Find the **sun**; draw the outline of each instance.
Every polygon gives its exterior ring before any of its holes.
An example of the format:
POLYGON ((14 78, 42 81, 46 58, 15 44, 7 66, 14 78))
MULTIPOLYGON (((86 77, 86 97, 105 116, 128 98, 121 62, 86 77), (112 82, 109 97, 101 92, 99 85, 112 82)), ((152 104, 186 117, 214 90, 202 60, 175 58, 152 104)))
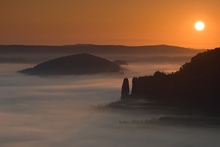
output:
POLYGON ((197 31, 201 31, 204 30, 205 26, 204 22, 200 21, 197 21, 195 24, 195 28, 197 31))

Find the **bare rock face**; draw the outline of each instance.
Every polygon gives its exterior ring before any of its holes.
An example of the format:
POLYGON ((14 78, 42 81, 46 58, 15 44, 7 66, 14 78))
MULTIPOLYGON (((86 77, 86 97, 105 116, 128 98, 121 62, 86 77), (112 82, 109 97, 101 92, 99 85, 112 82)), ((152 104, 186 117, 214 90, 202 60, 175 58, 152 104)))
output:
POLYGON ((138 78, 136 77, 135 76, 132 80, 132 90, 131 94, 134 96, 137 96, 138 94, 139 87, 138 82, 138 78))
POLYGON ((121 95, 121 99, 124 100, 122 99, 127 99, 129 95, 130 90, 129 86, 129 82, 128 78, 124 78, 122 86, 121 95))
POLYGON ((26 74, 35 75, 73 75, 90 74, 103 73, 116 72, 120 72, 121 70, 120 66, 114 63, 103 58, 99 57, 89 54, 84 53, 82 54, 77 54, 63 57, 52 60, 39 64, 32 68, 25 69, 19 72, 26 74))

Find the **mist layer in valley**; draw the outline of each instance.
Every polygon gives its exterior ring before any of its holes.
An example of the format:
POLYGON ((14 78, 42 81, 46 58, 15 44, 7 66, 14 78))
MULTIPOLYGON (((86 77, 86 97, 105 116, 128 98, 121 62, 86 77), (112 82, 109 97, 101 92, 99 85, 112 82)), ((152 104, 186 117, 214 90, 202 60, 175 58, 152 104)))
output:
MULTIPOLYGON (((206 121, 198 115, 195 116, 189 115, 180 116, 172 112, 151 109, 150 111, 142 110, 124 110, 104 109, 105 105, 118 100, 120 97, 121 84, 124 77, 129 77, 152 74, 157 70, 162 70, 166 72, 172 72, 177 70, 184 61, 162 62, 157 61, 146 62, 137 58, 121 55, 116 56, 107 54, 103 56, 112 61, 119 59, 128 61, 128 65, 123 65, 124 70, 124 74, 99 74, 87 76, 30 76, 17 73, 16 71, 33 66, 36 63, 4 63, 0 64, 0 114, 1 118, 0 125, 0 146, 34 147, 43 146, 52 146, 56 147, 65 146, 88 147, 113 147, 120 147, 122 146, 133 147, 137 146, 142 147, 148 146, 155 147, 165 146, 174 147, 178 146, 183 147, 196 146, 203 147, 210 146, 215 147, 219 146, 220 129, 218 124, 206 121), (199 118, 200 122, 194 121, 195 117, 199 118), (191 122, 185 121, 185 118, 190 118, 191 122)), ((208 120, 212 121, 212 117, 208 120)))
POLYGON ((166 62, 184 62, 197 53, 203 51, 201 50, 174 46, 164 45, 141 46, 137 46, 103 45, 80 45, 58 46, 36 46, 14 45, 0 45, 0 63, 34 63, 34 64, 46 61, 63 56, 71 55, 72 54, 87 53, 95 55, 111 60, 117 60, 121 59, 131 62, 147 61, 148 63, 157 62, 163 63, 166 62))

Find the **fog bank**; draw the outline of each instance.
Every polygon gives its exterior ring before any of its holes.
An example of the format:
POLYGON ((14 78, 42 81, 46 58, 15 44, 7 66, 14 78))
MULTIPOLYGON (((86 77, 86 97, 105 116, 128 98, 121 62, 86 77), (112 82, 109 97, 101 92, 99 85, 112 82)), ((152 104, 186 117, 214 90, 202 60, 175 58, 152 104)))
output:
POLYGON ((208 147, 206 146, 218 147, 220 143, 220 129, 218 125, 207 125, 193 126, 177 122, 173 124, 158 123, 160 118, 170 116, 169 114, 143 111, 120 110, 105 109, 101 107, 120 98, 120 90, 123 77, 130 77, 151 74, 156 70, 174 71, 179 68, 178 64, 137 64, 133 63, 125 66, 126 70, 124 75, 105 74, 88 76, 47 76, 43 77, 37 76, 28 76, 14 72, 20 69, 30 66, 26 64, 0 64, 0 118, 0 146, 10 147, 14 146, 19 147, 37 147, 41 146, 48 147, 52 146, 55 147, 65 146, 70 147, 120 147, 124 146, 129 147, 167 147, 208 147))

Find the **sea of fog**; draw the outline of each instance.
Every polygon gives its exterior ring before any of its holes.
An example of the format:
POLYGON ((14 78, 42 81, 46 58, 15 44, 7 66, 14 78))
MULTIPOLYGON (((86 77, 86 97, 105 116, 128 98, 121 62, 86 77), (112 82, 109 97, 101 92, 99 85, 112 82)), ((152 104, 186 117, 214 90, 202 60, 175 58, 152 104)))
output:
POLYGON ((178 117, 173 114, 143 110, 116 110, 103 107, 114 101, 120 100, 120 90, 123 78, 149 74, 153 74, 157 70, 162 70, 168 72, 172 72, 179 69, 180 63, 160 64, 154 64, 134 63, 123 67, 126 69, 124 74, 105 74, 89 76, 29 76, 15 72, 34 65, 28 64, 2 64, 0 66, 0 146, 3 147, 92 147, 208 147, 219 147, 220 143, 220 129, 218 125, 209 125, 199 122, 191 123, 179 121, 174 119, 174 123, 159 123, 160 118, 173 117, 178 117))

